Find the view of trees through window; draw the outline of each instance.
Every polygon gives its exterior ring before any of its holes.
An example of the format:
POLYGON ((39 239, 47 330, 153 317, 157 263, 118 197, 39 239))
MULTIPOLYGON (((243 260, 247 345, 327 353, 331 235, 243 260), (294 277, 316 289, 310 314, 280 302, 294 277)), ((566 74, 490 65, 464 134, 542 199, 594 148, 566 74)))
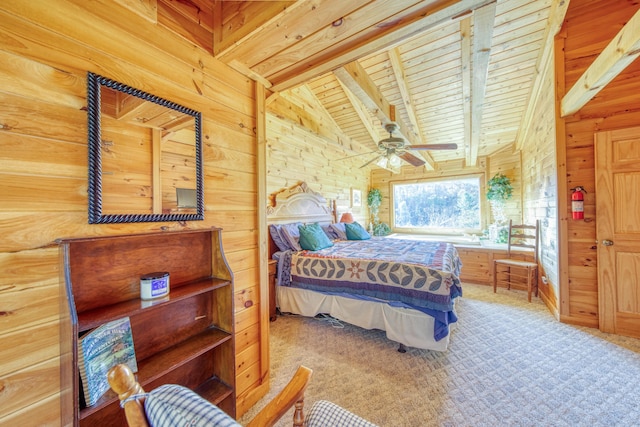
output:
POLYGON ((409 184, 393 184, 394 210, 394 223, 396 228, 409 228, 463 230, 479 230, 481 226, 480 195, 480 182, 479 177, 443 180, 434 180, 409 184))

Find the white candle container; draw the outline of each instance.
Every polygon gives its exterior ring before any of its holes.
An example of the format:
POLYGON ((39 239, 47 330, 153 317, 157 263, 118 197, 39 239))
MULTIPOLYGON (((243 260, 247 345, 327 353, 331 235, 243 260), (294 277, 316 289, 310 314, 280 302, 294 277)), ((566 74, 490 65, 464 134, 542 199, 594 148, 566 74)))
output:
POLYGON ((148 300, 166 296, 169 292, 169 272, 154 272, 141 276, 140 281, 140 297, 144 300, 148 300))

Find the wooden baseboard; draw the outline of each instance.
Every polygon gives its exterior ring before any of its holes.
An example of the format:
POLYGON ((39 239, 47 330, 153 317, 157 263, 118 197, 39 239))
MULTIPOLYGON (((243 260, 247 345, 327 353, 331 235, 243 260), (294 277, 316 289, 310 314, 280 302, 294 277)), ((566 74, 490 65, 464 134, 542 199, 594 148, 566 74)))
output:
POLYGON ((545 304, 556 320, 560 321, 560 310, 558 304, 558 298, 555 292, 555 288, 551 282, 546 281, 542 280, 546 275, 544 271, 540 271, 539 278, 538 289, 539 295, 541 299, 545 304))
POLYGON ((558 308, 556 304, 557 299, 553 297, 549 297, 541 288, 539 291, 539 296, 540 298, 549 310, 556 320, 560 321, 560 314, 558 308))
POLYGON ((572 316, 568 316, 560 315, 560 322, 577 326, 581 326, 593 328, 598 329, 599 327, 598 320, 591 318, 585 318, 572 316))

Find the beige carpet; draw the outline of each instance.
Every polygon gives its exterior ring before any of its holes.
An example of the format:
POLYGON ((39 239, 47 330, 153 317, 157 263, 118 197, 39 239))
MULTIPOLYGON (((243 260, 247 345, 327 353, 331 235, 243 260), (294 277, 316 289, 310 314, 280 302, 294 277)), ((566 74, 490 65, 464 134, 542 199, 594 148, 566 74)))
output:
MULTIPOLYGON (((240 420, 245 423, 285 385, 299 364, 304 364, 315 371, 306 395, 307 408, 318 399, 330 400, 381 426, 640 426, 640 340, 604 334, 596 330, 558 323, 539 300, 527 304, 526 294, 516 291, 499 290, 495 295, 488 286, 464 285, 464 297, 457 302, 458 323, 452 334, 449 350, 443 353, 411 348, 404 354, 397 352, 397 344, 388 340, 382 331, 363 329, 346 324, 341 327, 328 321, 290 315, 280 316, 271 325, 271 391, 240 420)), ((287 414, 276 426, 291 426, 291 417, 287 414)))

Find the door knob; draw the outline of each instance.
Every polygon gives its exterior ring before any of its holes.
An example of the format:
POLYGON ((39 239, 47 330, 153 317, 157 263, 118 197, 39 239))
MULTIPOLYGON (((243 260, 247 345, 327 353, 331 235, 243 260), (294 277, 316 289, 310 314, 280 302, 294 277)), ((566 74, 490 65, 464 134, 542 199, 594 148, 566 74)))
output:
POLYGON ((611 246, 615 243, 612 241, 607 239, 603 239, 605 240, 602 240, 602 244, 606 246, 611 246))

